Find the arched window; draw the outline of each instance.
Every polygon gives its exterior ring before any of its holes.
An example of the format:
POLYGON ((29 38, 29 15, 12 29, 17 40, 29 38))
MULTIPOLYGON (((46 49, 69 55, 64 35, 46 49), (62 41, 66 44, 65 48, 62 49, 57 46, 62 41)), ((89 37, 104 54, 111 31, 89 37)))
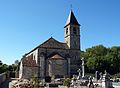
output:
POLYGON ((66 34, 68 34, 68 28, 66 28, 66 34))
POLYGON ((77 31, 75 27, 73 29, 73 34, 77 34, 77 31))
POLYGON ((33 59, 35 60, 35 54, 33 59))

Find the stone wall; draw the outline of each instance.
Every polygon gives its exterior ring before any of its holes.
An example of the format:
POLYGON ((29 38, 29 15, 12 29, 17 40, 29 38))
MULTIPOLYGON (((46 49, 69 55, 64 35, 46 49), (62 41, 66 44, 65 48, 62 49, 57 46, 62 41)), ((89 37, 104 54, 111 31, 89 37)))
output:
MULTIPOLYGON (((49 57, 54 54, 58 54, 63 57, 66 61, 67 62, 63 65, 67 65, 61 68, 63 68, 62 70, 64 71, 59 72, 61 71, 57 72, 56 70, 56 74, 55 74, 55 71, 54 74, 55 75, 58 74, 59 73, 63 74, 62 75, 67 73, 67 75, 72 75, 77 73, 77 71, 80 67, 80 50, 63 49, 59 49, 55 48, 57 49, 47 48, 40 48, 36 50, 35 50, 27 55, 26 57, 31 56, 29 55, 33 55, 33 60, 35 60, 37 65, 39 66, 26 66, 22 65, 22 64, 21 62, 19 73, 20 71, 19 76, 19 78, 30 78, 34 76, 38 77, 42 77, 45 78, 43 77, 48 76, 48 72, 49 70, 47 68, 47 62, 46 62, 49 57), (65 73, 61 73, 62 72, 66 72, 65 73)), ((55 69, 57 69, 57 66, 59 69, 59 65, 58 67, 57 65, 55 69)), ((61 62, 60 60, 59 62, 61 62)))
POLYGON ((33 59, 36 60, 37 65, 38 63, 37 64, 38 60, 38 49, 35 50, 27 55, 26 57, 31 56, 29 55, 33 54, 33 59))
POLYGON ((3 83, 6 79, 6 73, 2 73, 1 75, 0 73, 0 86, 2 82, 3 83))
POLYGON ((80 51, 78 50, 70 50, 70 54, 69 52, 71 58, 70 59, 70 74, 73 74, 71 75, 76 74, 77 74, 77 70, 80 68, 81 64, 80 51))
POLYGON ((39 48, 39 52, 38 57, 42 56, 40 55, 44 53, 45 57, 46 60, 47 58, 48 57, 53 54, 56 53, 58 53, 59 54, 67 60, 68 60, 69 57, 70 61, 70 66, 67 66, 71 68, 67 68, 71 70, 68 71, 68 74, 77 74, 77 71, 80 67, 81 63, 80 54, 80 50, 76 50, 66 49, 57 49, 43 48, 39 48))
POLYGON ((41 53, 44 53, 46 57, 47 57, 54 53, 58 53, 62 56, 65 57, 68 53, 69 55, 69 49, 57 49, 45 48, 39 48, 39 57, 41 53))
POLYGON ((67 75, 67 66, 68 68, 67 64, 67 60, 48 60, 47 63, 47 69, 48 73, 47 71, 48 74, 47 75, 52 77, 53 76, 63 76, 67 75))
POLYGON ((37 66, 35 67, 27 67, 25 66, 24 65, 22 74, 21 78, 29 79, 33 77, 38 77, 38 67, 37 66))
POLYGON ((19 78, 22 78, 23 74, 23 65, 21 61, 20 63, 19 74, 19 78))

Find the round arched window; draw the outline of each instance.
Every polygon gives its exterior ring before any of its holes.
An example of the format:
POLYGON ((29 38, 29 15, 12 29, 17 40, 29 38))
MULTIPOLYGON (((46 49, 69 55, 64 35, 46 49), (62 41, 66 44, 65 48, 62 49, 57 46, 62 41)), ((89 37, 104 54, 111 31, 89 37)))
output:
POLYGON ((68 28, 66 28, 66 34, 68 34, 68 28))
POLYGON ((73 34, 77 34, 77 31, 75 27, 73 29, 73 34))

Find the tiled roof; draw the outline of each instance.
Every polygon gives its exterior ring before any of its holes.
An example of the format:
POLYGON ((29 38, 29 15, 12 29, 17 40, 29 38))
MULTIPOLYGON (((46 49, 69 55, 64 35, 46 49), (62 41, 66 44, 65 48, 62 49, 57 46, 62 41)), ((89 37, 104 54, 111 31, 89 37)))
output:
POLYGON ((60 42, 51 37, 52 38, 50 38, 35 48, 28 53, 25 54, 25 56, 32 52, 38 48, 46 48, 59 49, 69 49, 67 44, 65 43, 60 42))
POLYGON ((61 56, 57 54, 53 55, 53 56, 48 59, 50 60, 63 60, 65 59, 61 56))
POLYGON ((64 49, 68 49, 68 47, 66 43, 62 43, 58 41, 51 37, 52 38, 50 38, 46 41, 37 47, 39 47, 52 48, 64 49))
POLYGON ((30 67, 33 66, 39 66, 35 63, 37 62, 33 59, 33 54, 29 55, 31 56, 25 57, 22 61, 23 65, 26 66, 30 67))

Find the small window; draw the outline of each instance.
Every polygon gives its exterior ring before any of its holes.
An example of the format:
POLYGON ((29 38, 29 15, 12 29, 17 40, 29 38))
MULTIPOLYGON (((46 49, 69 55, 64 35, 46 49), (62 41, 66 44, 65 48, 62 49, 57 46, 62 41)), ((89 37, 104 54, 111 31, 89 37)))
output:
POLYGON ((34 61, 35 59, 35 54, 34 56, 34 61))
POLYGON ((75 27, 73 29, 73 34, 77 34, 77 31, 75 27))
POLYGON ((68 34, 68 28, 66 28, 66 34, 68 34))

